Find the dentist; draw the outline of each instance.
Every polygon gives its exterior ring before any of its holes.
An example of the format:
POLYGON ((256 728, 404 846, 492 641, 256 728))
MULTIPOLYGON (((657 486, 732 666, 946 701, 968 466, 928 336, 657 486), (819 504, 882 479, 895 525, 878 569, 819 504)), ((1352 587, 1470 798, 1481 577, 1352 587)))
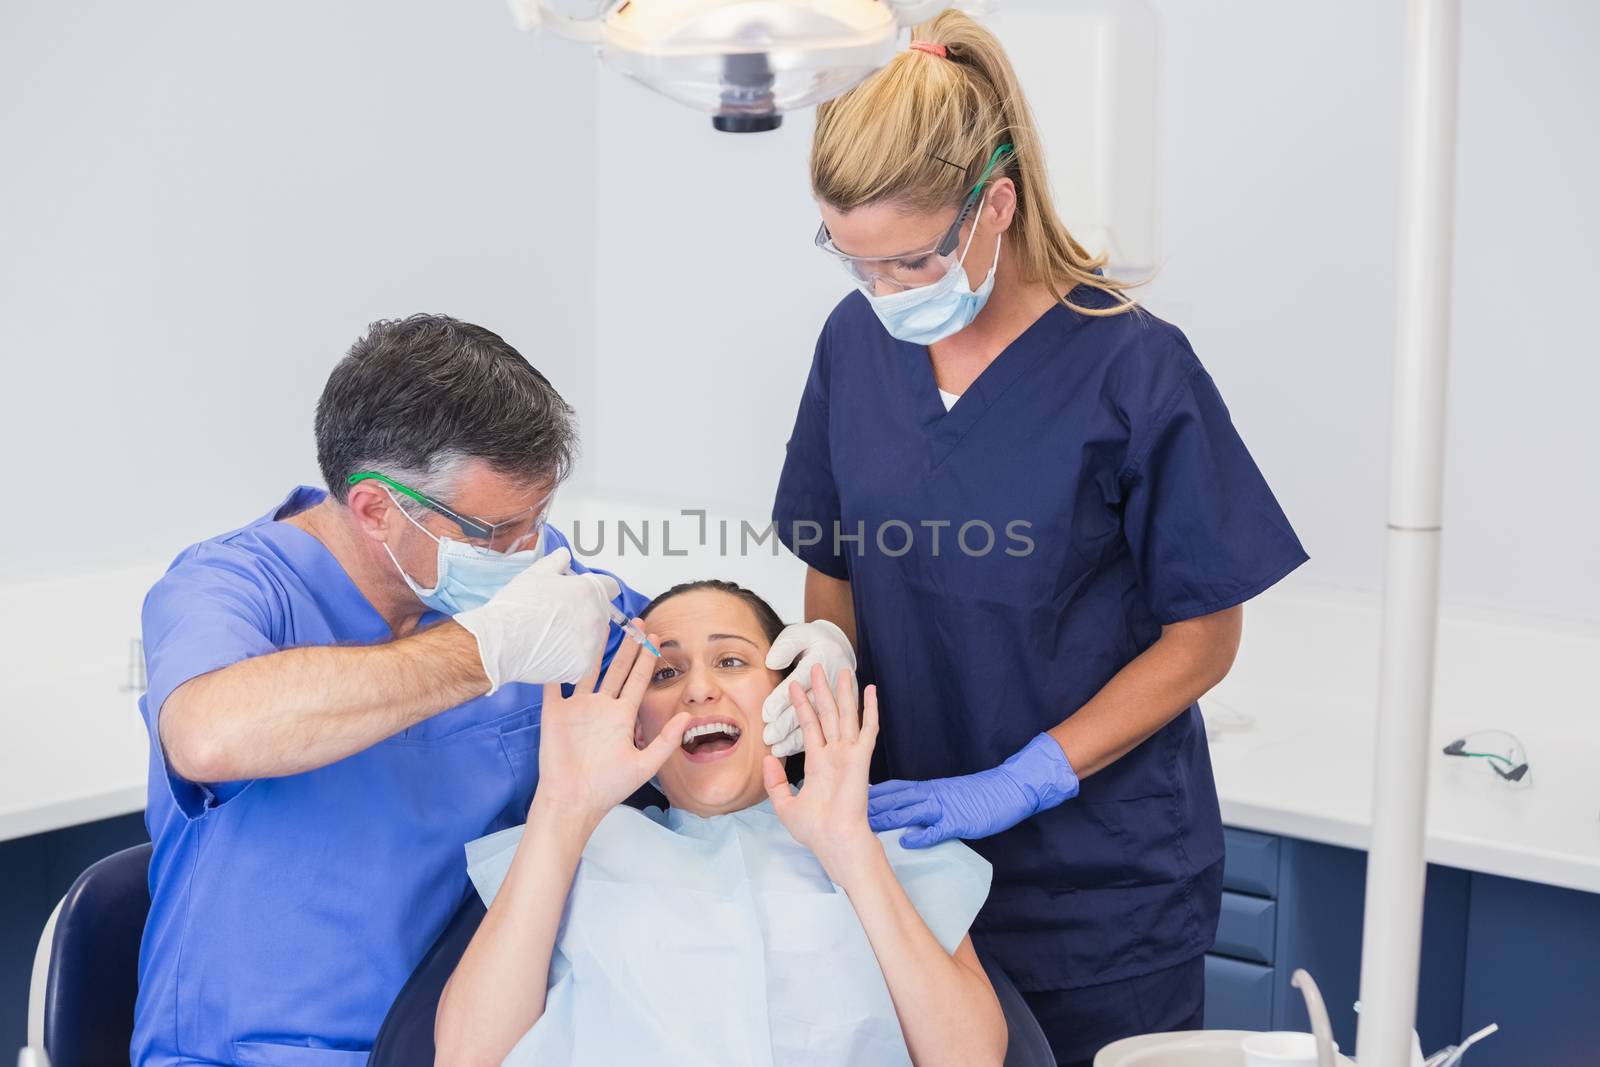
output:
MULTIPOLYGON (((548 381, 497 334, 434 314, 374 324, 332 371, 315 413, 317 456, 327 490, 299 487, 253 523, 186 548, 147 595, 142 618, 150 684, 140 706, 151 738, 147 825, 154 847, 131 1059, 136 1065, 251 1064, 266 1067, 360 1067, 393 998, 467 891, 463 843, 525 819, 537 778, 541 683, 574 682, 622 639, 607 621, 610 603, 632 617, 647 601, 613 577, 573 562, 564 536, 544 522, 553 494, 573 463, 574 414, 548 381)), ((789 636, 788 657, 829 664, 851 658, 823 629, 802 627, 789 636)))

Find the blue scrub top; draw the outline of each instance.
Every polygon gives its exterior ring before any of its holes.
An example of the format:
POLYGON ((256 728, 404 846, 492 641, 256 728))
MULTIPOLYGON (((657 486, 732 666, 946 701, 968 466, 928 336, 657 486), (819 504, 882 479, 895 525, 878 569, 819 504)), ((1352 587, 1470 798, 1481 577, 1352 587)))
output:
MULTIPOLYGON (((1235 430, 1218 391, 1179 330, 1142 311, 1099 318, 1056 305, 1000 354, 947 413, 925 347, 892 339, 857 292, 838 305, 821 333, 773 507, 780 538, 812 568, 852 583, 862 679, 879 684, 882 717, 873 778, 925 779, 990 769, 1079 708, 1173 623, 1238 605, 1278 581, 1308 557, 1235 430)), ((972 932, 1025 990, 1071 989, 1152 973, 1208 950, 1219 911, 1214 866, 1223 858, 1219 809, 1199 708, 1191 707, 1139 747, 1084 782, 1079 797, 971 845, 994 865, 993 891, 972 932)), ((1106 306, 1103 294, 1082 288, 1072 296, 1082 306, 1106 306)))
MULTIPOLYGON (((141 950, 133 1064, 247 1064, 290 1067, 360 1067, 391 1002, 469 888, 461 851, 466 841, 524 821, 536 780, 540 689, 518 683, 436 715, 366 750, 321 769, 289 777, 217 784, 190 783, 167 768, 157 736, 157 715, 167 696, 187 680, 251 657, 294 647, 382 643, 392 636, 386 624, 319 540, 279 520, 322 501, 326 493, 302 486, 259 521, 184 550, 146 598, 142 620, 150 686, 140 705, 152 740, 146 821, 155 848, 150 874, 151 908, 141 950)), ((632 617, 646 600, 625 586, 616 603, 632 617)), ((552 528, 551 549, 567 540, 552 528)), ((621 638, 613 631, 607 660, 621 638)), ((421 627, 444 618, 430 612, 421 627)))

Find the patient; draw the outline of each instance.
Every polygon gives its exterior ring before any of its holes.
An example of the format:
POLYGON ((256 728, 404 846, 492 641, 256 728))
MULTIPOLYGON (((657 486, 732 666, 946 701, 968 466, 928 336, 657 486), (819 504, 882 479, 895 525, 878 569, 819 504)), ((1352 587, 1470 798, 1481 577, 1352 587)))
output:
POLYGON ((843 671, 830 688, 818 667, 809 701, 796 685, 790 693, 804 725, 806 780, 797 793, 761 740, 763 700, 782 677, 762 664, 782 624, 765 601, 729 582, 696 582, 669 590, 644 610, 643 621, 663 655, 659 661, 626 640, 601 681, 597 671, 568 698, 547 686, 542 715, 539 783, 526 825, 468 845, 471 877, 491 906, 441 998, 436 1027, 439 1064, 621 1064, 830 1065, 998 1065, 1005 1055, 1006 1021, 966 932, 989 890, 989 865, 959 842, 911 852, 898 847, 898 832, 875 836, 866 823, 868 764, 878 727, 875 691, 869 686, 859 713, 854 677, 843 671), (621 803, 652 778, 671 806, 640 812, 621 803))

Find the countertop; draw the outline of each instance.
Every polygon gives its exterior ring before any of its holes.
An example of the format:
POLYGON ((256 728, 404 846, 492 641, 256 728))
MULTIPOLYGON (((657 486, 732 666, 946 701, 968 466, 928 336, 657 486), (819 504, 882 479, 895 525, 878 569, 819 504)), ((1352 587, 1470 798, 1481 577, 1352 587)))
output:
MULTIPOLYGON (((1600 626, 1447 606, 1441 614, 1429 778, 1426 859, 1433 863, 1593 892, 1600 891, 1600 626), (1526 787, 1511 787, 1481 761, 1444 756, 1444 745, 1476 730, 1508 730, 1524 743, 1530 770, 1526 787)), ((1287 584, 1247 608, 1244 645, 1232 674, 1200 703, 1207 719, 1214 769, 1225 824, 1365 850, 1371 839, 1380 603, 1376 595, 1287 584)))

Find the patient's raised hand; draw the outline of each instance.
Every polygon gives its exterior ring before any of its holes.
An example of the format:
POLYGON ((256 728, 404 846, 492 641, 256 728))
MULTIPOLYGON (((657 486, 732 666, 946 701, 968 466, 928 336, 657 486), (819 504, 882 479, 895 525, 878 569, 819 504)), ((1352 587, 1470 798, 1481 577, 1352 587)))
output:
POLYGON ((545 685, 541 722, 538 782, 533 803, 594 824, 651 778, 679 746, 690 716, 686 711, 674 716, 651 743, 642 749, 635 745, 635 723, 655 660, 633 641, 623 640, 599 684, 600 664, 579 681, 571 697, 563 697, 560 685, 545 685))
POLYGON ((831 692, 821 666, 815 666, 810 694, 792 683, 790 694, 804 735, 806 776, 800 791, 792 795, 780 760, 768 755, 764 764, 764 782, 778 817, 794 838, 812 850, 835 881, 842 882, 843 869, 878 844, 869 827, 866 812, 869 765, 878 732, 878 711, 875 686, 865 689, 863 714, 858 716, 856 679, 850 670, 840 670, 831 692))

